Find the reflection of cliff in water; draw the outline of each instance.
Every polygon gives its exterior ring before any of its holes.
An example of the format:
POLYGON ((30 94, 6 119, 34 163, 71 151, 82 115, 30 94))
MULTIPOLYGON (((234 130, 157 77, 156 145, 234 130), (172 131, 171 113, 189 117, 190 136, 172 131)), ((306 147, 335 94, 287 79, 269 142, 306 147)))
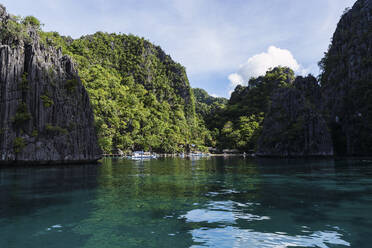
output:
POLYGON ((0 247, 66 247, 65 244, 56 242, 52 238, 57 234, 68 242, 68 247, 79 247, 85 243, 85 238, 70 231, 77 222, 88 217, 92 206, 89 201, 94 197, 95 188, 97 187, 97 165, 75 165, 73 166, 66 166, 14 167, 0 168, 0 224, 1 228, 0 237, 0 247))
POLYGON ((61 205, 68 204, 74 201, 74 192, 94 189, 97 185, 96 177, 98 165, 75 165, 73 166, 62 166, 18 167, 1 167, 0 172, 0 218, 9 218, 14 215, 27 215, 53 205, 61 205), (18 204, 8 204, 15 201, 18 204))

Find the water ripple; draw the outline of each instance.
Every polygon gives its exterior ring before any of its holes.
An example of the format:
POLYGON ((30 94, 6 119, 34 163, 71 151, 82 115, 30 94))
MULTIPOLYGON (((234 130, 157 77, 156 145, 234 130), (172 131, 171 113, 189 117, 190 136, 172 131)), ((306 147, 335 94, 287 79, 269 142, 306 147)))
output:
POLYGON ((342 235, 334 231, 318 231, 308 235, 299 235, 293 236, 276 233, 265 233, 248 230, 243 230, 236 227, 228 226, 223 228, 211 228, 213 229, 204 228, 193 230, 191 232, 194 241, 201 244, 192 246, 192 248, 205 247, 217 247, 221 248, 228 247, 232 247, 236 248, 243 247, 272 248, 303 247, 310 247, 329 248, 329 245, 341 245, 347 247, 351 244, 342 239, 342 235))

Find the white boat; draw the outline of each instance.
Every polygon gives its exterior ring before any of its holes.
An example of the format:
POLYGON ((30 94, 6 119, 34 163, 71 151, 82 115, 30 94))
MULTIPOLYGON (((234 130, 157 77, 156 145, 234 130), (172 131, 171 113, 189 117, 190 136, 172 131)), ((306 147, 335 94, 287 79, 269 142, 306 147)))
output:
POLYGON ((134 151, 130 157, 132 159, 137 160, 148 159, 152 159, 157 158, 156 154, 153 154, 149 152, 139 151, 135 151, 135 153, 134 151))
POLYGON ((190 153, 189 156, 192 157, 206 157, 211 155, 207 153, 196 152, 192 152, 194 153, 190 153))

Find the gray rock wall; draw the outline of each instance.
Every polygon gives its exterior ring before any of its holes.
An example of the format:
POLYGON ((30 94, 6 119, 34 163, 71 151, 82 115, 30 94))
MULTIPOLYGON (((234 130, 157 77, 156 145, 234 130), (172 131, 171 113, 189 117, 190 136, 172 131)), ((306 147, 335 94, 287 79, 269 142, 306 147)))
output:
MULTIPOLYGON (((296 80, 295 85, 297 83, 300 89, 294 88, 282 88, 275 91, 271 98, 271 106, 265 118, 262 133, 258 142, 258 149, 256 155, 261 156, 294 157, 311 156, 333 156, 333 146, 330 134, 325 121, 321 115, 316 109, 316 104, 311 98, 307 98, 305 92, 309 93, 309 91, 304 91, 302 83, 307 83, 307 88, 312 87, 308 80, 296 80)), ((318 94, 313 90, 312 96, 318 94)))
MULTIPOLYGON (((0 163, 10 164, 15 163, 59 163, 96 161, 100 156, 101 152, 98 146, 94 124, 94 118, 87 93, 81 83, 74 65, 68 56, 63 56, 61 51, 52 47, 48 47, 41 42, 35 29, 30 26, 27 31, 29 37, 28 41, 13 39, 2 40, 0 47, 0 163)), ((0 16, 1 23, 5 23, 10 17, 1 7, 0 16)))
POLYGON ((372 0, 357 0, 351 10, 345 12, 341 19, 333 36, 331 45, 325 57, 321 62, 321 64, 324 70, 321 76, 322 89, 324 100, 325 111, 329 125, 332 131, 336 151, 340 155, 372 155, 372 0))

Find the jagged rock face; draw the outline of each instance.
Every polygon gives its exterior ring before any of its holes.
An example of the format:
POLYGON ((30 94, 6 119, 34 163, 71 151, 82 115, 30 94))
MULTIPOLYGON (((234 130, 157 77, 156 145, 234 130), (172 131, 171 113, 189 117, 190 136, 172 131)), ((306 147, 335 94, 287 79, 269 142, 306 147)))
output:
POLYGON ((322 91, 324 96, 325 112, 327 116, 327 120, 331 129, 336 152, 341 155, 372 155, 372 0, 358 0, 351 10, 345 12, 340 21, 334 34, 330 48, 320 63, 323 70, 321 77, 322 91))
POLYGON ((315 110, 321 110, 322 106, 322 95, 321 88, 316 78, 310 74, 306 77, 298 76, 293 83, 295 88, 299 90, 309 102, 315 110))
POLYGON ((306 98, 306 93, 312 96, 316 96, 319 86, 309 84, 310 79, 306 79, 298 78, 295 82, 295 88, 282 88, 275 91, 271 97, 272 103, 264 121, 263 130, 258 142, 258 149, 256 154, 260 156, 295 157, 302 156, 333 156, 333 147, 331 137, 324 119, 315 109, 315 105, 311 98, 306 98), (304 91, 303 87, 306 87, 307 91, 304 91))
MULTIPOLYGON (((94 161, 99 159, 101 152, 97 144, 93 115, 88 96, 69 57, 62 55, 61 50, 57 50, 52 47, 47 47, 42 44, 35 29, 29 27, 27 31, 30 38, 28 41, 20 40, 3 40, 0 46, 0 163, 54 163, 94 161)), ((11 17, 5 12, 5 8, 0 7, 0 19, 3 25, 11 17)))

